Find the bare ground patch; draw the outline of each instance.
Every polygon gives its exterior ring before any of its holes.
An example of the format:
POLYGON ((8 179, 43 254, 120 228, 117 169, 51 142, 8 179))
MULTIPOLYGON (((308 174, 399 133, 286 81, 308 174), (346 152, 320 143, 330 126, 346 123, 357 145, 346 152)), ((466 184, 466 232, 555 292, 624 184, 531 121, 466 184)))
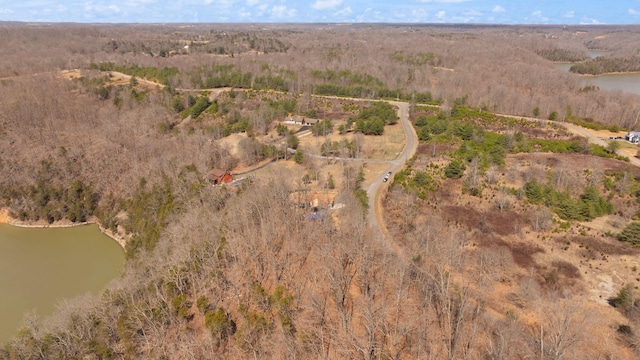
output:
POLYGON ((488 233, 503 236, 514 234, 517 230, 518 226, 524 224, 526 220, 525 216, 519 213, 512 211, 500 211, 496 210, 480 211, 468 206, 456 206, 448 205, 441 208, 445 218, 454 222, 462 225, 469 229, 477 229, 483 233, 488 233))

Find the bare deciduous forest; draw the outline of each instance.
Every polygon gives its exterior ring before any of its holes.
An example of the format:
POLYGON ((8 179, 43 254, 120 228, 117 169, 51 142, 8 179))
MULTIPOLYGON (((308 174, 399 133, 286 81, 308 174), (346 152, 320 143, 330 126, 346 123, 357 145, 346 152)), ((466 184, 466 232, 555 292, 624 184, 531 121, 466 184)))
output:
POLYGON ((616 153, 619 143, 597 147, 547 119, 571 122, 617 134, 619 130, 637 130, 640 102, 637 95, 600 90, 577 75, 556 70, 552 61, 587 62, 589 50, 606 51, 611 62, 637 69, 639 27, 486 26, 201 24, 167 25, 101 25, 0 23, 0 170, 0 201, 15 220, 44 223, 98 221, 104 229, 127 240, 126 272, 99 296, 64 300, 53 317, 27 316, 17 336, 0 350, 0 358, 13 359, 195 359, 221 358, 478 359, 590 359, 637 358, 640 327, 637 249, 640 240, 640 170, 616 153), (374 139, 393 147, 393 126, 399 127, 390 106, 352 100, 396 99, 410 104, 410 117, 420 141, 416 154, 390 181, 380 197, 386 234, 368 224, 366 209, 375 205, 362 188, 375 174, 374 165, 345 161, 382 153, 374 139), (330 216, 313 218, 293 200, 309 184, 335 191, 342 208, 330 216), (237 186, 212 186, 205 178, 213 168, 239 172, 266 167, 237 186), (314 120, 306 141, 281 123, 293 114, 314 120), (236 134, 242 139, 233 148, 224 144, 236 134))

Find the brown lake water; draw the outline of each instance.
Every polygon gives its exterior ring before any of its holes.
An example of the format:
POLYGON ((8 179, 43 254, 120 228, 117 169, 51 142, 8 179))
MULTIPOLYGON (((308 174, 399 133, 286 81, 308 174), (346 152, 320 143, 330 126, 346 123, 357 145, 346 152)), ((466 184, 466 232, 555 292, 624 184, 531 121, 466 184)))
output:
POLYGON ((59 300, 90 292, 98 295, 110 281, 121 276, 124 266, 125 257, 123 249, 117 242, 101 233, 97 225, 88 225, 65 228, 23 228, 0 224, 0 344, 5 343, 16 334, 23 318, 24 313, 35 309, 39 317, 51 314, 59 300))

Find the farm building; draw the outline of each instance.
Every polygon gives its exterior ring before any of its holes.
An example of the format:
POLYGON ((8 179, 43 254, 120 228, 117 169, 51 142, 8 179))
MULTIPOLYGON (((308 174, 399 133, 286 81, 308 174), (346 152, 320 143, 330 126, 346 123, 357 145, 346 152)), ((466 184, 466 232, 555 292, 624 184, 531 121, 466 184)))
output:
POLYGON ((207 180, 211 183, 215 185, 217 185, 231 182, 233 179, 232 174, 227 171, 219 169, 216 168, 211 171, 207 177, 207 180))
POLYGON ((625 139, 630 142, 635 144, 640 143, 640 132, 630 131, 632 132, 628 132, 625 136, 625 139))

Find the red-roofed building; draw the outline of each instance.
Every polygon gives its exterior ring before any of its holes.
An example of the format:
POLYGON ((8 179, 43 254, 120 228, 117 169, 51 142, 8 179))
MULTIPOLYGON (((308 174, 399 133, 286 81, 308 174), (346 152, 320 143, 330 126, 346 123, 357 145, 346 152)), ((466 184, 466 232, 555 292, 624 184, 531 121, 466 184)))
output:
POLYGON ((232 182, 233 178, 232 175, 227 171, 220 169, 215 168, 211 171, 208 176, 207 179, 209 182, 215 185, 232 182))

